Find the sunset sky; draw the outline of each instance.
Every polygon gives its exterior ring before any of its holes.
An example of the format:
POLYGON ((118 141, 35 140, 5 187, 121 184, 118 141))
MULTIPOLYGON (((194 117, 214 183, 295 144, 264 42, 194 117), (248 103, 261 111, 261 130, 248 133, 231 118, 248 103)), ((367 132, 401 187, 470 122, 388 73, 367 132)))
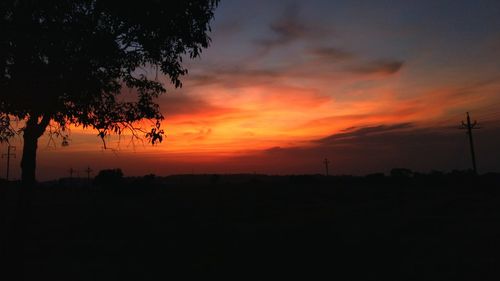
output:
MULTIPOLYGON (((116 136, 108 140, 111 149, 104 150, 96 132, 72 129, 70 146, 62 147, 56 138, 55 145, 46 137, 40 140, 37 176, 40 181, 68 175, 68 166, 82 172, 88 165, 95 171, 106 168, 122 168, 127 176, 148 174, 165 175, 184 173, 264 173, 271 174, 324 173, 322 161, 325 157, 330 160, 332 174, 363 174, 388 171, 395 167, 405 167, 419 171, 465 169, 471 168, 466 132, 457 128, 468 110, 483 128, 474 131, 479 172, 500 172, 500 4, 499 0, 463 1, 344 1, 320 0, 300 1, 222 0, 212 25, 212 43, 199 59, 184 62, 190 74, 183 78, 183 89, 175 89, 168 84, 168 92, 158 100, 166 119, 163 124, 167 137, 163 143, 154 147, 136 141, 134 146, 125 135, 118 145, 116 136)), ((11 167, 13 178, 19 178, 20 171, 21 141, 13 140, 18 150, 11 167)), ((2 177, 5 167, 5 158, 0 165, 2 177)), ((6 145, 2 144, 2 153, 6 152, 6 145)))

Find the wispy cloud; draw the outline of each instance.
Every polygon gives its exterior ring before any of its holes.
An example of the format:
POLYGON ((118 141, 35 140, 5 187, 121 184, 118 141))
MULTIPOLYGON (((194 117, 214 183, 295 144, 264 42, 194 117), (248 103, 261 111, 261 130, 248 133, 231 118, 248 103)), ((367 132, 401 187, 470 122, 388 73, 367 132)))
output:
POLYGON ((193 87, 213 85, 219 85, 231 88, 236 88, 253 85, 269 83, 283 75, 282 71, 268 68, 253 68, 242 65, 238 67, 228 66, 213 66, 209 71, 208 69, 201 72, 192 74, 186 79, 189 86, 193 87))
MULTIPOLYGON (((441 170, 464 169, 470 168, 470 162, 465 135, 461 131, 437 127, 420 128, 408 123, 399 124, 384 124, 358 129, 348 128, 349 133, 342 133, 319 139, 301 145, 285 147, 277 146, 251 153, 246 156, 239 156, 234 159, 252 159, 254 165, 266 165, 269 169, 278 173, 323 173, 322 159, 329 158, 332 164, 331 168, 334 174, 363 174, 377 172, 388 172, 391 168, 404 167, 424 172, 434 169, 441 170)), ((485 170, 498 169, 498 162, 494 157, 500 157, 499 152, 495 149, 496 142, 500 141, 500 135, 497 130, 491 128, 481 134, 481 152, 482 156, 481 165, 485 170)))
POLYGON ((351 140, 355 138, 363 138, 370 137, 374 135, 403 130, 406 129, 412 128, 415 126, 411 123, 399 123, 401 124, 383 125, 364 127, 359 128, 355 127, 344 129, 342 133, 337 133, 327 137, 317 140, 316 142, 327 144, 330 144, 340 140, 351 140))
POLYGON ((404 61, 394 60, 390 60, 377 60, 359 64, 349 67, 348 70, 358 74, 382 74, 391 75, 396 73, 400 71, 404 65, 404 61))
POLYGON ((356 56, 354 53, 340 48, 334 47, 315 47, 309 50, 309 51, 315 58, 320 60, 324 62, 333 62, 346 61, 354 59, 356 56))
POLYGON ((300 20, 299 15, 299 8, 295 3, 286 7, 285 11, 282 16, 275 21, 269 24, 269 28, 272 32, 273 38, 259 39, 255 41, 257 45, 264 47, 266 50, 275 47, 285 45, 297 40, 305 37, 310 31, 308 27, 304 22, 300 20))
POLYGON ((304 41, 317 40, 327 36, 331 36, 332 32, 331 28, 327 29, 316 25, 301 18, 300 14, 301 10, 299 4, 293 3, 285 7, 283 14, 269 24, 268 27, 271 32, 271 36, 254 40, 256 45, 262 49, 259 52, 260 55, 264 55, 276 48, 281 48, 301 40, 304 41))
POLYGON ((168 121, 176 120, 180 118, 184 119, 187 115, 191 119, 197 119, 197 117, 219 115, 233 113, 238 110, 234 108, 225 107, 212 104, 201 98, 182 93, 175 93, 163 97, 160 101, 160 107, 163 113, 166 117, 168 121))

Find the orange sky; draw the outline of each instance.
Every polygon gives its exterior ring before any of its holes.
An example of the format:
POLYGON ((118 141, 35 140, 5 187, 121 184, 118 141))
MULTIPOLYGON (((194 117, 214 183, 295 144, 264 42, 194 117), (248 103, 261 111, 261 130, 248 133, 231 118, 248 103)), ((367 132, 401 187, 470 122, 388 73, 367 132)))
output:
MULTIPOLYGON (((188 62, 189 75, 183 78, 183 89, 173 89, 169 84, 167 93, 158 101, 166 118, 163 124, 167 137, 163 143, 155 147, 137 142, 133 146, 125 135, 118 145, 116 136, 108 139, 111 149, 104 151, 96 132, 72 128, 70 147, 50 144, 47 137, 40 139, 38 179, 44 180, 67 175, 68 166, 83 171, 87 165, 95 169, 122 167, 127 175, 155 174, 248 172, 273 173, 322 173, 321 160, 328 156, 340 173, 356 173, 386 171, 395 166, 409 166, 420 170, 468 168, 467 148, 463 132, 455 129, 468 111, 487 126, 483 146, 494 145, 494 140, 500 140, 498 132, 500 113, 500 46, 499 21, 483 7, 469 10, 473 15, 457 20, 461 14, 423 14, 409 19, 403 6, 385 11, 350 7, 348 3, 336 4, 325 1, 314 1, 306 7, 286 3, 269 5, 263 13, 264 2, 221 3, 213 26, 212 45, 199 60, 188 62), (419 159, 419 149, 441 153, 435 161, 419 159), (389 152, 381 152, 380 146, 370 146, 370 140, 382 140, 386 143, 394 142, 389 152), (341 9, 337 17, 321 17, 322 10, 326 7, 341 9), (457 140, 450 144, 437 142, 443 134, 447 140, 457 140), (354 15, 363 16, 363 23, 351 20, 354 15), (347 134, 350 141, 331 136, 347 134), (434 136, 425 146, 418 146, 429 139, 420 136, 434 136), (324 139, 336 141, 325 144, 324 139), (445 151, 447 147, 453 147, 453 151, 445 151)), ((500 169, 492 155, 479 156, 482 166, 490 170, 500 169)), ((18 148, 18 157, 13 164, 13 176, 19 178, 20 141, 12 140, 18 148)))

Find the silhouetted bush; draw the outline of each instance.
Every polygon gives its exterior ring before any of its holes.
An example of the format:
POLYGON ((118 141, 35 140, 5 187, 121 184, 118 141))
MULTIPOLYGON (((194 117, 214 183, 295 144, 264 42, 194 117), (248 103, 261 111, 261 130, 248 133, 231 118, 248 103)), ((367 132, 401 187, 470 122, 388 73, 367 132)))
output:
POLYGON ((385 174, 383 173, 374 173, 366 175, 366 179, 371 180, 380 180, 385 178, 385 174))
POLYGON ((123 173, 121 169, 104 169, 106 170, 101 170, 95 178, 93 182, 97 185, 116 185, 122 183, 123 179, 123 173))
POLYGON ((475 175, 473 170, 469 169, 470 170, 452 170, 450 174, 451 176, 456 177, 468 177, 473 176, 475 175))
POLYGON ((147 187, 153 186, 154 185, 157 178, 156 175, 152 174, 149 174, 141 177, 135 178, 134 179, 131 184, 133 186, 142 188, 147 187))
POLYGON ((391 177, 400 179, 401 178, 409 178, 413 176, 413 174, 412 170, 404 168, 395 168, 390 171, 391 177))

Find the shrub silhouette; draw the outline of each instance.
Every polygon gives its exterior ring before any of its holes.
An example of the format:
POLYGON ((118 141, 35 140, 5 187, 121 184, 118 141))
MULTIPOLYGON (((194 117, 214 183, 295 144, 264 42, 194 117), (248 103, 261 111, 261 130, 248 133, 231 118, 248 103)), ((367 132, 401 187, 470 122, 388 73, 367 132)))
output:
POLYGON ((400 179, 403 178, 409 178, 413 176, 413 174, 412 170, 404 168, 395 168, 390 171, 391 177, 400 179))
POLYGON ((155 174, 149 174, 141 177, 139 177, 134 180, 133 181, 132 185, 136 187, 141 187, 141 188, 153 185, 155 183, 155 179, 157 178, 155 174))
POLYGON ((101 170, 95 178, 93 182, 97 185, 105 185, 109 186, 113 185, 113 186, 121 184, 123 181, 123 173, 121 169, 104 169, 106 170, 101 170))

